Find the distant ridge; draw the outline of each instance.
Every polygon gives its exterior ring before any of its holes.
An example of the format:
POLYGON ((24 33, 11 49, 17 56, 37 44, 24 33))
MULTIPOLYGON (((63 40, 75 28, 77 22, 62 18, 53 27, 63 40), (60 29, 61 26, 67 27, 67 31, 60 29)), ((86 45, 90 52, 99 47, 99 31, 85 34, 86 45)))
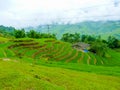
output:
MULTIPOLYGON (((63 35, 62 34, 70 32, 68 33, 74 33, 76 32, 82 34, 97 35, 102 35, 103 37, 104 38, 109 37, 107 36, 112 35, 120 39, 120 20, 117 21, 87 21, 73 24, 67 23, 69 24, 54 24, 54 23, 50 25, 49 26, 49 33, 53 33, 57 34, 58 39, 59 38, 63 35)), ((48 25, 38 25, 40 26, 32 27, 26 27, 25 30, 28 31, 32 29, 37 30, 35 31, 43 32, 47 33, 48 31, 48 25)))

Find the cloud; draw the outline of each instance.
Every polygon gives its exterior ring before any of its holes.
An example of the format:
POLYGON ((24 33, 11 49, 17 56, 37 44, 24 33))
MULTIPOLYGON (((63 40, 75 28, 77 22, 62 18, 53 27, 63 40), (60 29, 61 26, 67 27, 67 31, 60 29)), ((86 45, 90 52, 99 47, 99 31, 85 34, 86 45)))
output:
POLYGON ((0 24, 10 26, 20 27, 33 26, 41 24, 49 23, 54 22, 73 22, 73 23, 86 20, 119 20, 120 18, 120 9, 119 0, 18 0, 0 0, 0 24), (112 15, 114 16, 109 16, 112 15))

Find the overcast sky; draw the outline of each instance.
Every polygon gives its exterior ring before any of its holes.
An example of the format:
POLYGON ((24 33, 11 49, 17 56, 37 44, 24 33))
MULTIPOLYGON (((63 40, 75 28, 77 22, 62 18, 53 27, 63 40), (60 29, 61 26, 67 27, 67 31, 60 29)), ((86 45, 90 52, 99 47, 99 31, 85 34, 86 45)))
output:
POLYGON ((10 26, 19 27, 36 26, 41 24, 56 23, 56 22, 63 23, 74 23, 82 21, 91 20, 97 21, 98 20, 120 20, 120 0, 0 0, 0 25, 10 26))

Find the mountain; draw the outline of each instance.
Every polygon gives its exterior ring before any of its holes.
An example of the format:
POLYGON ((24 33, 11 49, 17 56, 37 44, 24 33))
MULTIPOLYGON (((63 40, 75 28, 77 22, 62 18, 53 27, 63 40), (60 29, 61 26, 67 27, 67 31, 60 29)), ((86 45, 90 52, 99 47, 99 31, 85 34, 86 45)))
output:
POLYGON ((15 28, 13 27, 8 27, 1 25, 0 26, 0 33, 4 34, 5 36, 7 32, 8 35, 8 33, 11 34, 14 32, 15 28))
POLYGON ((56 24, 46 25, 42 25, 35 27, 28 27, 24 29, 28 31, 32 29, 33 29, 37 31, 45 33, 44 32, 54 33, 58 35, 56 36, 59 38, 61 38, 62 34, 70 32, 68 33, 74 33, 76 32, 81 34, 96 35, 100 35, 104 38, 109 37, 107 36, 112 35, 118 38, 120 38, 120 21, 85 21, 87 22, 83 22, 72 24, 56 24))

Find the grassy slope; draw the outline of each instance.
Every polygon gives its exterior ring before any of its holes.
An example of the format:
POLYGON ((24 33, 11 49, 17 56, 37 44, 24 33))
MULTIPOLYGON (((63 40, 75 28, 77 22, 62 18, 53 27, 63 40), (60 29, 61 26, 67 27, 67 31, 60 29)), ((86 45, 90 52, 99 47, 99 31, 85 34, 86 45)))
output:
MULTIPOLYGON (((28 57, 32 58, 37 59, 37 63, 39 63, 40 60, 39 59, 43 58, 47 60, 58 61, 71 63, 71 62, 83 64, 99 65, 110 66, 120 66, 120 53, 116 52, 117 51, 110 50, 108 51, 109 57, 107 58, 102 58, 98 56, 91 53, 84 53, 80 51, 79 52, 73 49, 72 48, 70 44, 68 43, 63 42, 55 40, 51 39, 35 39, 34 41, 26 42, 9 42, 0 44, 0 58, 5 58, 9 57, 7 58, 13 57, 13 59, 16 55, 16 57, 18 56, 25 57, 29 58, 28 57), (11 48, 11 50, 7 48, 8 46, 13 45, 24 44, 22 43, 27 44, 35 43, 37 42, 39 43, 32 46, 27 46, 30 48, 26 48, 23 46, 19 46, 11 48), (30 47, 35 47, 38 46, 43 46, 45 47, 35 48, 37 49, 33 48, 33 49, 30 47), (51 43, 51 41, 49 42, 45 42, 49 40, 53 40, 51 43), (59 42, 59 44, 57 43, 59 42)), ((19 39, 22 40, 31 40, 26 38, 24 39, 19 39)))
POLYGON ((111 67, 110 65, 110 67, 106 66, 102 66, 90 65, 83 64, 71 63, 55 62, 51 61, 53 62, 46 62, 48 63, 44 62, 42 62, 42 61, 38 63, 38 65, 42 65, 52 67, 57 67, 64 68, 77 71, 84 72, 94 73, 104 75, 116 76, 120 77, 120 67, 118 66, 111 67))
MULTIPOLYGON (((119 64, 119 53, 114 52, 110 50, 109 54, 112 54, 112 56, 109 61, 103 63, 105 63, 105 65, 103 66, 91 65, 86 65, 82 63, 70 63, 62 62, 45 61, 45 58, 41 59, 33 59, 25 56, 20 59, 17 58, 12 51, 7 49, 6 47, 7 47, 13 43, 9 42, 7 43, 0 44, 0 69, 0 89, 5 90, 11 89, 14 90, 27 90, 31 89, 40 90, 67 90, 106 90, 119 90, 120 76, 120 67, 118 66, 119 64), (106 65, 110 63, 110 65, 112 61, 114 67, 111 67, 105 66, 106 65), (2 61, 2 59, 5 60, 5 58, 11 59, 12 61, 2 61), (38 65, 33 65, 31 64, 35 63, 38 65), (16 62, 12 62, 13 60, 16 62), (118 64, 117 65, 117 66, 114 65, 118 64), (116 61, 115 63, 113 62, 116 61)), ((63 56, 65 55, 64 51, 65 49, 64 47, 62 51, 61 47, 62 49, 62 45, 65 47, 70 45, 63 43, 62 44, 60 44, 54 45, 53 51, 50 52, 57 55, 56 52, 57 54, 63 56), (62 52, 63 53, 58 53, 60 51, 60 48, 62 52)), ((27 51, 22 48, 16 47, 18 48, 12 48, 16 50, 18 51, 16 52, 22 52, 27 51)), ((35 41, 40 42, 41 45, 44 45, 46 40, 47 39, 43 39, 39 40, 35 40, 35 41)), ((86 63, 86 60, 88 60, 88 58, 85 53, 84 57, 85 56, 82 61, 86 63)), ((45 47, 51 47, 51 43, 47 43, 49 44, 45 47)), ((31 50, 30 52, 25 55, 32 53, 34 53, 35 52, 31 50)), ((49 54, 49 52, 50 51, 46 52, 44 52, 49 54)), ((74 62, 74 58, 73 57, 73 62, 74 62)), ((70 51, 70 47, 66 47, 69 48, 70 51)), ((98 59, 99 60, 100 60, 99 56, 98 59)), ((66 52, 70 53, 67 51, 66 51, 66 52)), ((66 59, 68 57, 67 55, 66 59)), ((75 61, 76 62, 77 62, 77 60, 75 61)))
POLYGON ((40 66, 42 65, 36 66, 38 65, 32 65, 24 63, 8 61, 9 62, 1 61, 0 62, 0 89, 5 90, 120 90, 120 78, 118 77, 102 75, 99 75, 91 73, 80 72, 54 67, 40 66))
MULTIPOLYGON (((34 56, 34 58, 39 59, 40 59, 41 56, 50 56, 52 57, 48 60, 60 61, 65 62, 75 62, 75 63, 79 61, 79 63, 90 64, 95 65, 114 66, 118 65, 116 66, 120 66, 120 53, 118 53, 112 50, 111 51, 110 49, 108 54, 111 56, 107 58, 102 58, 98 56, 91 53, 85 54, 87 53, 82 53, 80 50, 79 52, 77 51, 72 49, 71 45, 68 43, 57 41, 56 40, 52 42, 45 42, 46 40, 50 40, 48 39, 37 39, 39 40, 31 41, 34 42, 39 42, 39 46, 40 44, 41 46, 45 44, 47 46, 41 47, 43 48, 33 49, 17 47, 13 48, 13 51, 17 51, 17 53, 19 53, 24 54, 21 56, 25 56, 30 57, 34 56), (55 44, 56 42, 60 42, 59 44, 55 44)), ((31 42, 27 42, 27 43, 31 43, 31 42)), ((13 44, 15 44, 14 42, 13 44)), ((19 42, 18 44, 20 44, 19 42)))
MULTIPOLYGON (((72 48, 70 44, 69 43, 61 42, 56 40, 50 39, 35 39, 34 41, 26 42, 9 42, 0 44, 0 58, 7 58, 7 57, 9 58, 13 56, 14 58, 14 56, 18 57, 17 56, 25 57, 29 58, 28 57, 32 58, 37 59, 37 63, 39 63, 40 60, 39 59, 43 58, 45 59, 46 57, 46 60, 59 61, 71 63, 71 62, 83 64, 99 65, 110 66, 120 66, 120 53, 116 52, 117 51, 110 50, 108 51, 109 57, 107 58, 103 58, 98 56, 91 53, 84 53, 80 51, 79 52, 73 49, 72 48), (35 43, 37 42, 39 43, 32 46, 28 46, 28 48, 26 48, 23 46, 18 46, 11 48, 11 50, 7 48, 8 46, 13 45, 24 44, 22 43, 27 44, 35 43), (30 47, 36 47, 39 46, 43 46, 39 48, 33 48, 33 49, 30 47), (56 43, 60 42, 59 43, 59 44, 56 43), (47 41, 49 40, 50 42, 47 41), (51 40, 53 41, 50 41, 51 40)), ((21 40, 31 40, 26 38, 24 39, 21 40)))

